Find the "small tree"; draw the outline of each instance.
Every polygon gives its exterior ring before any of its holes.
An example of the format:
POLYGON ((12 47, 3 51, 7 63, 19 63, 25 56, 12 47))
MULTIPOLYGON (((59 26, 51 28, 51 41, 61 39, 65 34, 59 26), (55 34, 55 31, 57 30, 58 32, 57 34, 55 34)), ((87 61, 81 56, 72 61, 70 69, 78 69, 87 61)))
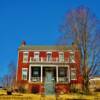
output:
POLYGON ((16 66, 14 62, 11 62, 8 66, 8 71, 10 72, 8 72, 10 79, 10 84, 12 88, 14 88, 16 83, 16 66))
POLYGON ((100 22, 92 12, 91 14, 91 11, 87 8, 82 6, 80 7, 79 7, 68 12, 66 15, 64 23, 61 27, 61 30, 64 34, 61 35, 60 40, 60 44, 66 44, 66 41, 70 42, 72 41, 77 45, 79 50, 80 50, 81 56, 81 69, 84 81, 84 87, 83 89, 86 94, 87 94, 89 90, 88 88, 89 82, 89 78, 92 77, 93 73, 95 73, 95 69, 99 66, 100 66, 100 43, 99 45, 100 39, 100 22))
POLYGON ((11 89, 15 87, 16 81, 16 66, 12 61, 8 66, 8 73, 7 74, 3 76, 1 81, 4 88, 9 89, 11 89))
POLYGON ((1 81, 3 86, 4 89, 5 87, 5 89, 9 88, 10 84, 10 80, 11 80, 10 76, 6 74, 6 75, 3 76, 1 81))

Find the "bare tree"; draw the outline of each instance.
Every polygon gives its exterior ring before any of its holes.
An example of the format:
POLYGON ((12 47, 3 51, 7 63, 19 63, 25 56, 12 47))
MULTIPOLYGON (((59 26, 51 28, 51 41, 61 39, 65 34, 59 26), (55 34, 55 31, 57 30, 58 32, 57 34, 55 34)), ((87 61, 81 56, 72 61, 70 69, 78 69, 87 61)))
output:
POLYGON ((11 62, 8 66, 8 72, 9 70, 8 74, 10 78, 10 84, 12 88, 14 88, 16 83, 16 66, 14 62, 11 62))
POLYGON ((88 93, 88 87, 89 79, 93 74, 94 73, 95 73, 96 68, 99 67, 100 67, 100 42, 99 44, 100 40, 100 22, 96 17, 88 8, 82 6, 80 7, 79 7, 70 11, 66 14, 65 19, 63 25, 59 28, 61 28, 61 32, 64 34, 61 34, 60 40, 60 44, 64 44, 64 46, 67 42, 68 41, 73 42, 77 45, 79 50, 80 50, 81 56, 81 63, 82 73, 84 81, 84 87, 83 89, 85 93, 88 93))
POLYGON ((4 88, 9 89, 14 88, 14 87, 16 83, 16 66, 14 62, 11 62, 8 66, 8 73, 7 74, 3 76, 1 81, 4 88))

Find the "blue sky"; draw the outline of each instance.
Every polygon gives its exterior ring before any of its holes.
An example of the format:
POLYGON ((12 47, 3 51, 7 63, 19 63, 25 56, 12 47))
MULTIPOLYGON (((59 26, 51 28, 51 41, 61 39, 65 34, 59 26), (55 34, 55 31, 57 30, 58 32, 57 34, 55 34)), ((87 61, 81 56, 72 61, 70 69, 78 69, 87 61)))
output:
POLYGON ((90 8, 93 13, 95 13, 98 18, 100 18, 100 12, 99 14, 100 8, 100 0, 0 0, 0 70, 2 70, 0 74, 1 74, 1 76, 7 73, 7 68, 8 64, 12 61, 17 62, 17 49, 23 40, 24 40, 28 43, 26 44, 41 45, 52 45, 56 44, 58 38, 61 33, 59 31, 60 26, 63 22, 66 11, 67 12, 71 9, 75 8, 81 5, 84 5, 90 8))

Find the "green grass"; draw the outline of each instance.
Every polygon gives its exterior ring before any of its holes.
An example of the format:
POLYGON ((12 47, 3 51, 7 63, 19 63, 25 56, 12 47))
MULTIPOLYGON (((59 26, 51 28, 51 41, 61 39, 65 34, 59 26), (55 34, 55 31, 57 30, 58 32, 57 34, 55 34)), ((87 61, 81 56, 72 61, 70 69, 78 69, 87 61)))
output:
POLYGON ((75 93, 73 94, 65 94, 56 96, 54 95, 48 96, 44 96, 37 94, 30 94, 26 93, 26 94, 17 93, 13 93, 11 96, 7 95, 6 96, 6 91, 4 90, 0 90, 0 100, 76 100, 74 99, 79 100, 100 100, 100 92, 96 93, 95 93, 92 95, 84 95, 75 93))

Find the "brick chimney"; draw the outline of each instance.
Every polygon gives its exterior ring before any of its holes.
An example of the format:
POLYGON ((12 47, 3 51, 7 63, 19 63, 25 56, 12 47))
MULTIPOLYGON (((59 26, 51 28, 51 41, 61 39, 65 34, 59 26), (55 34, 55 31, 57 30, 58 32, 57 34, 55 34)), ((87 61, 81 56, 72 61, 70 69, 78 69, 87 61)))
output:
POLYGON ((25 46, 26 44, 26 43, 23 39, 21 46, 25 46))

